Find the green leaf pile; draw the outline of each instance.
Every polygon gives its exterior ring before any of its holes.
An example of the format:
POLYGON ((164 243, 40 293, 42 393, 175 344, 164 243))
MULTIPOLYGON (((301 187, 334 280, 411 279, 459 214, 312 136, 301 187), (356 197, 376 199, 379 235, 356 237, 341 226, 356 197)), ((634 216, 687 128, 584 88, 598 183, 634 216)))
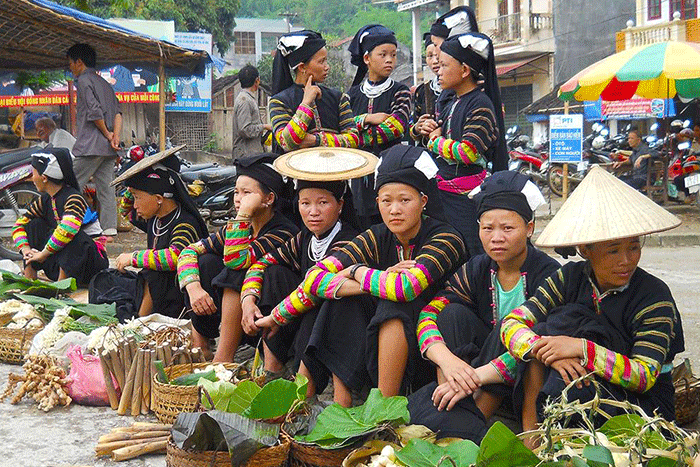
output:
POLYGON ((70 307, 69 318, 64 325, 62 331, 66 332, 71 331, 77 331, 88 334, 97 328, 118 322, 116 315, 116 306, 114 303, 108 304, 99 304, 81 303, 69 298, 60 299, 54 298, 46 298, 38 296, 23 294, 14 294, 14 297, 30 304, 35 307, 46 322, 50 321, 55 311, 63 308, 70 307), (87 317, 85 319, 78 321, 82 317, 87 317))
MULTIPOLYGON (((397 458, 404 465, 412 467, 434 467, 440 464, 441 459, 446 456, 453 460, 457 467, 464 467, 469 466, 475 463, 479 452, 479 448, 476 444, 469 440, 461 440, 442 447, 422 439, 411 439, 407 445, 395 453, 397 458)), ((452 465, 448 463, 442 465, 452 465)))
POLYGON ((0 298, 10 298, 16 293, 46 297, 56 297, 61 294, 69 293, 75 291, 77 287, 75 278, 71 278, 55 282, 48 282, 37 280, 29 279, 23 276, 4 270, 0 270, 0 298))
POLYGON ((314 428, 307 436, 298 436, 298 440, 309 443, 314 443, 325 448, 337 448, 351 444, 360 437, 376 431, 383 425, 387 423, 396 426, 409 423, 410 417, 407 407, 407 398, 399 396, 384 398, 377 388, 371 390, 366 402, 361 406, 350 408, 343 407, 338 404, 334 404, 328 407, 319 415, 314 428))

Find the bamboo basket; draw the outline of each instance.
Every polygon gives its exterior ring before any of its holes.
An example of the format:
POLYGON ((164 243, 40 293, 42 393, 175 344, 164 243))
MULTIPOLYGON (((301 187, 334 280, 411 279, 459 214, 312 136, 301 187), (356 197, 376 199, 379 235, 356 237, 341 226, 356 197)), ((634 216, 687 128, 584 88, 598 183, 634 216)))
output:
MULTIPOLYGON (((166 463, 167 467, 231 467, 231 458, 228 451, 195 451, 180 449, 173 442, 171 437, 168 442, 166 450, 166 463)), ((286 467, 291 443, 285 442, 278 445, 261 449, 252 456, 242 467, 286 467)))
MULTIPOLYGON (((158 379, 157 373, 152 382, 152 390, 154 394, 154 403, 152 409, 159 421, 166 424, 173 424, 178 414, 184 412, 193 412, 198 405, 199 391, 197 386, 180 386, 162 383, 158 379)), ((212 363, 207 362, 205 363, 191 363, 174 365, 165 368, 166 375, 171 379, 175 378, 184 374, 191 373, 196 369, 203 369, 212 363)), ((241 366, 233 363, 224 363, 225 368, 234 372, 241 366)))
POLYGON ((0 330, 0 361, 13 364, 22 364, 31 346, 34 336, 44 328, 32 328, 10 329, 3 326, 0 330))
POLYGON ((359 445, 354 445, 347 447, 335 449, 323 449, 317 446, 313 445, 302 444, 292 440, 289 461, 290 467, 339 467, 350 452, 356 449, 359 445))
POLYGON ((700 411, 700 381, 695 378, 690 379, 683 377, 674 383, 675 391, 675 401, 676 423, 680 426, 690 424, 696 420, 700 411))

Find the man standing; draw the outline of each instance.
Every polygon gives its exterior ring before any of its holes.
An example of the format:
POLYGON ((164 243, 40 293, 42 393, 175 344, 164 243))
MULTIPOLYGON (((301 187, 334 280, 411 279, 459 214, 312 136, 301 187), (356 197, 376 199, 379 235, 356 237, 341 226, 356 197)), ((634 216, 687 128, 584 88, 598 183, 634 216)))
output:
POLYGON ((259 72, 253 65, 247 65, 240 70, 238 77, 242 89, 235 99, 233 111, 234 115, 233 124, 233 156, 234 160, 248 154, 263 153, 261 138, 264 131, 271 131, 271 125, 262 123, 257 101, 257 93, 260 83, 259 72))
POLYGON ((651 151, 647 144, 642 139, 639 130, 633 129, 628 132, 628 142, 632 150, 631 155, 624 161, 614 163, 612 167, 616 168, 627 165, 632 167, 630 175, 619 176, 619 178, 634 188, 638 190, 642 189, 646 184, 648 167, 649 162, 652 157, 651 151))
POLYGON ((117 155, 116 150, 119 146, 122 118, 119 103, 110 84, 96 73, 96 52, 89 44, 76 44, 67 51, 70 72, 75 76, 77 95, 77 138, 73 149, 75 174, 82 189, 92 176, 100 206, 100 221, 104 228, 103 235, 112 236, 117 235, 116 200, 114 189, 109 186, 114 177, 114 167, 117 155))
POLYGON ((72 152, 72 150, 76 140, 68 131, 57 128, 55 121, 51 118, 47 117, 39 118, 35 123, 36 133, 42 142, 42 147, 45 147, 49 145, 56 148, 65 148, 72 152))

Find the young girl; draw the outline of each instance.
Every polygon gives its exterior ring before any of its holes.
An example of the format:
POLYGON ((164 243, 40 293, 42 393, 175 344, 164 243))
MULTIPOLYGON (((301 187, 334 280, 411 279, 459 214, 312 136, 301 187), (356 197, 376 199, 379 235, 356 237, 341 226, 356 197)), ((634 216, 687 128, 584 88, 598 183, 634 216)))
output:
MULTIPOLYGON (((272 311, 276 323, 285 323, 315 306, 319 299, 326 299, 320 309, 306 353, 333 375, 335 401, 346 406, 351 404, 351 390, 361 390, 367 382, 367 373, 374 384, 387 396, 400 394, 403 382, 407 388, 427 372, 416 370, 420 362, 415 334, 418 314, 421 309, 463 261, 465 250, 459 234, 447 224, 430 217, 431 207, 426 208, 430 183, 438 168, 424 149, 403 145, 396 145, 383 153, 376 173, 377 199, 383 223, 373 226, 310 270, 291 303, 283 303, 272 311)), ((323 375, 313 375, 317 392, 324 390, 319 383, 323 375)))
MULTIPOLYGON (((360 140, 360 148, 377 155, 393 145, 401 142, 409 119, 410 91, 406 85, 393 81, 390 77, 396 64, 397 43, 394 32, 380 25, 363 26, 356 34, 350 44, 351 62, 357 69, 353 84, 348 93, 360 140)), ((351 180, 351 185, 354 202, 362 228, 365 229, 381 221, 376 205, 373 177, 367 176, 360 179, 351 180)))
POLYGON ((284 371, 284 363, 293 356, 295 361, 301 361, 300 372, 309 378, 308 396, 312 396, 316 392, 313 378, 306 366, 311 366, 304 354, 316 313, 311 312, 304 315, 303 319, 293 321, 278 331, 275 321, 269 320, 263 325, 259 320, 292 293, 303 279, 308 269, 342 246, 357 235, 356 222, 352 201, 347 181, 341 180, 316 181, 296 180, 296 187, 298 208, 304 224, 302 231, 279 248, 267 254, 252 266, 247 273, 241 294, 243 313, 243 330, 251 336, 262 330, 275 330, 265 333, 265 369, 274 377, 284 371))
POLYGON ((234 196, 236 217, 215 233, 183 250, 178 260, 178 276, 180 288, 185 288, 193 312, 192 317, 194 344, 208 350, 208 338, 220 337, 214 360, 220 362, 231 362, 241 340, 243 332, 241 323, 242 313, 240 294, 246 272, 259 258, 279 247, 299 232, 297 227, 276 209, 277 203, 286 196, 286 184, 281 176, 272 166, 275 156, 271 154, 248 155, 235 161, 238 175, 234 196))
POLYGON ((139 316, 158 313, 177 318, 184 308, 184 296, 177 285, 177 263, 180 252, 208 234, 206 225, 179 176, 180 163, 177 157, 166 153, 164 158, 154 155, 143 160, 115 180, 113 184, 123 182, 127 188, 120 206, 121 213, 129 219, 133 225, 147 234, 147 249, 119 254, 116 260, 116 269, 123 273, 128 266, 142 268, 136 279, 136 294, 134 304, 139 316))
POLYGON ((498 370, 497 382, 513 384, 515 361, 506 355, 498 359, 506 350, 500 342, 499 325, 502 318, 534 294, 538 286, 559 267, 559 263, 529 244, 529 239, 534 229, 534 210, 545 201, 536 186, 526 177, 518 173, 503 171, 493 175, 472 192, 475 198, 479 220, 479 235, 486 254, 473 257, 448 281, 447 286, 421 311, 417 331, 420 353, 436 365, 438 370, 438 382, 427 386, 411 396, 409 407, 412 421, 440 430, 442 436, 455 436, 477 440, 484 427, 479 421, 491 417, 504 397, 512 392, 503 384, 489 385, 479 377, 476 369, 493 361, 493 370, 498 370), (460 402, 470 394, 474 394, 473 401, 460 402))
POLYGON ((423 138, 416 130, 416 124, 421 116, 425 115, 439 122, 439 116, 436 112, 436 101, 442 90, 439 83, 439 52, 432 40, 430 31, 423 35, 425 49, 426 63, 434 74, 434 76, 430 81, 420 84, 415 90, 413 97, 413 119, 414 125, 411 126, 409 133, 413 140, 418 143, 423 138))
POLYGON ((354 148, 358 146, 359 140, 350 105, 347 95, 321 85, 325 80, 329 71, 325 41, 319 33, 313 31, 305 30, 282 36, 279 40, 273 64, 273 95, 269 104, 270 117, 274 135, 273 151, 281 154, 295 149, 322 146, 349 147, 354 148))
MULTIPOLYGON (((680 220, 603 169, 594 167, 540 235, 537 243, 543 246, 570 247, 576 245, 584 261, 568 263, 547 279, 532 297, 504 318, 501 329, 501 339, 510 353, 525 364, 523 400, 523 430, 535 429, 547 398, 559 396, 569 381, 592 372, 602 389, 602 396, 637 404, 650 415, 655 412, 670 421, 675 418, 671 370, 674 357, 685 349, 681 319, 670 291, 664 282, 638 267, 642 247, 640 236, 677 227, 680 220)), ((590 401, 595 395, 595 385, 579 384, 568 391, 568 400, 590 401)), ((603 404, 599 407, 611 416, 621 413, 620 409, 603 404)), ((604 421, 596 417, 596 424, 604 421)))
POLYGON ((50 148, 43 152, 32 155, 32 180, 38 191, 43 193, 41 197, 32 202, 25 214, 16 221, 13 232, 13 239, 17 248, 24 257, 24 276, 36 280, 38 270, 43 270, 48 278, 54 281, 74 277, 79 285, 86 285, 95 274, 108 266, 108 260, 105 250, 101 248, 83 231, 82 224, 87 206, 82 196, 73 170, 72 157, 66 148, 50 148))
POLYGON ((442 124, 428 118, 417 123, 417 131, 427 138, 427 146, 434 155, 440 170, 438 174, 441 202, 446 213, 454 213, 447 219, 464 236, 470 255, 482 254, 474 202, 468 198, 468 193, 484 180, 488 163, 492 162, 494 171, 504 169, 508 158, 503 135, 503 120, 493 54, 493 45, 487 36, 477 33, 468 33, 449 38, 441 44, 439 78, 442 89, 455 91, 440 112, 442 124), (477 81, 482 75, 484 80, 484 92, 477 85, 477 81))

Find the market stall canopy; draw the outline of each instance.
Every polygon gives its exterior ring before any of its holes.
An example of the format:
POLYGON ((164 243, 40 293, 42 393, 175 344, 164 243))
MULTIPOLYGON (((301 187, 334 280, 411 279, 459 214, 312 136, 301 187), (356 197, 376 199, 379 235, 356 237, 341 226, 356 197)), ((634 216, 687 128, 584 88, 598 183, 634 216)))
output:
POLYGON ((89 44, 96 49, 98 59, 97 68, 102 68, 117 64, 127 66, 132 65, 157 71, 161 58, 169 76, 204 76, 206 65, 213 60, 206 52, 190 50, 128 29, 98 17, 45 0, 2 0, 0 11, 0 68, 10 70, 46 70, 67 68, 66 50, 74 44, 81 42, 89 44))

